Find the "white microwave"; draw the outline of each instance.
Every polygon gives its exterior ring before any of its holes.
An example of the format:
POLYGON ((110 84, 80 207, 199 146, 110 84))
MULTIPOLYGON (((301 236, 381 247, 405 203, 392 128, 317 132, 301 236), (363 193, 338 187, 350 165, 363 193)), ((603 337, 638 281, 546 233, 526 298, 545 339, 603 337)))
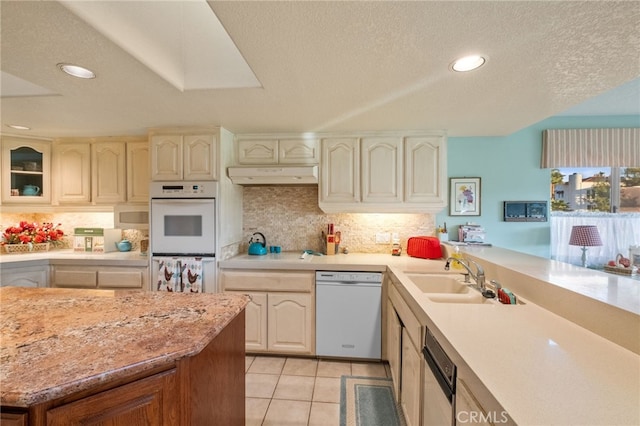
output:
POLYGON ((117 204, 114 208, 114 227, 122 229, 149 229, 149 205, 145 203, 141 203, 139 204, 117 204))

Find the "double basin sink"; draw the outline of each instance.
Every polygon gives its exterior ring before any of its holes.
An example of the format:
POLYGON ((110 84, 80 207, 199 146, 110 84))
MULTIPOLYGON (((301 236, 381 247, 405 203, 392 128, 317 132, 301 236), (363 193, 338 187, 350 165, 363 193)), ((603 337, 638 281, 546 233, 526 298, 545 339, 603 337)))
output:
MULTIPOLYGON (((497 299, 484 297, 478 289, 472 287, 474 283, 465 283, 462 278, 452 274, 441 274, 425 273, 405 272, 405 274, 414 285, 427 296, 427 298, 433 302, 440 303, 488 304, 501 304, 497 299)), ((518 298, 516 304, 524 304, 518 298)))

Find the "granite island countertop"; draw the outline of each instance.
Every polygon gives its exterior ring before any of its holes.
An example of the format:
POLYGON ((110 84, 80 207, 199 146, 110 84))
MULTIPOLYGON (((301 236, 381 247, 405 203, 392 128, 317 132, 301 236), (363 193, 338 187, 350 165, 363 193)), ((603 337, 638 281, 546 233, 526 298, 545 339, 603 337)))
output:
POLYGON ((0 376, 2 383, 0 391, 0 402, 2 406, 25 407, 94 387, 95 385, 171 364, 178 360, 198 353, 221 332, 245 307, 249 296, 234 294, 178 294, 155 292, 4 287, 0 289, 0 376))

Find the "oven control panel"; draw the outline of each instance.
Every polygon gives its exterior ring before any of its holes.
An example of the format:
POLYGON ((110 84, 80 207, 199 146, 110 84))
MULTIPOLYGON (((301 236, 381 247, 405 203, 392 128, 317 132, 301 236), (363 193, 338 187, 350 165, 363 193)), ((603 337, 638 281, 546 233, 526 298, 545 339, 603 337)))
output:
POLYGON ((194 182, 179 181, 175 182, 151 182, 150 193, 151 198, 215 198, 217 194, 217 182, 194 182))

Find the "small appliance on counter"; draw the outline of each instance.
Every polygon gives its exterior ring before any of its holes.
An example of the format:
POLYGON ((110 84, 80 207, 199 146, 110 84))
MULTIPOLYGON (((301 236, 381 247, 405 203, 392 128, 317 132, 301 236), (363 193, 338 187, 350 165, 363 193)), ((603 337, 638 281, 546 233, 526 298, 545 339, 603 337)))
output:
POLYGON ((407 244, 407 253, 409 256, 427 259, 438 259, 442 257, 442 252, 440 244, 440 240, 436 237, 428 236, 418 236, 409 238, 407 244))
POLYGON ((74 228, 74 239, 73 248, 74 252, 82 252, 87 253, 91 252, 102 253, 119 251, 116 244, 122 240, 122 229, 88 228, 74 228))
POLYGON ((459 225, 458 236, 460 242, 481 244, 485 243, 486 235, 484 228, 479 225, 469 223, 468 225, 459 225))
POLYGON ((249 242, 248 255, 266 255, 267 253, 266 243, 266 239, 264 235, 259 232, 255 232, 252 236, 249 242), (259 236, 263 239, 261 242, 254 237, 259 236))

